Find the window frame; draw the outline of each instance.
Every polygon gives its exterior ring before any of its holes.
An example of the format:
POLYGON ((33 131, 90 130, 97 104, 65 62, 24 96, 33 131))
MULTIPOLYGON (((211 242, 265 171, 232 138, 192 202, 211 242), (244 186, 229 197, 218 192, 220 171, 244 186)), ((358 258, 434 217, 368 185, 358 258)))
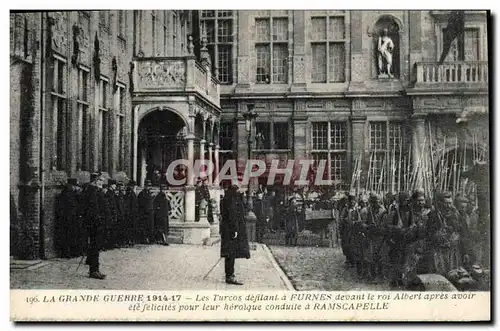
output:
MULTIPOLYGON (((259 72, 258 59, 256 61, 255 84, 288 84, 289 80, 290 50, 289 51, 290 36, 290 32, 289 28, 290 22, 289 16, 277 15, 278 16, 259 17, 255 17, 254 21, 255 31, 255 45, 254 47, 256 54, 259 47, 268 47, 268 63, 265 69, 268 71, 264 73, 264 80, 259 79, 263 75, 259 72), (275 65, 274 65, 276 57, 274 51, 276 47, 283 47, 286 52, 284 57, 285 63, 282 67, 284 68, 283 81, 274 79, 276 78, 274 77, 280 74, 275 72, 275 65), (286 20, 286 39, 275 39, 275 33, 274 35, 275 27, 274 22, 280 20, 286 20), (265 39, 259 39, 259 35, 257 32, 258 21, 267 21, 269 34, 265 39)), ((258 58, 257 54, 255 58, 258 58)))
POLYGON ((314 68, 315 66, 314 57, 312 57, 311 66, 311 73, 310 77, 311 83, 320 84, 345 83, 347 80, 347 27, 346 23, 347 19, 345 15, 339 14, 327 14, 323 15, 316 15, 310 16, 311 35, 314 36, 313 25, 313 20, 318 19, 324 19, 325 23, 324 25, 325 29, 325 38, 319 39, 310 38, 311 54, 313 53, 314 46, 319 45, 324 45, 326 53, 325 67, 324 70, 326 73, 325 80, 315 80, 314 77, 315 72, 314 68), (332 45, 343 45, 343 57, 344 61, 343 70, 343 79, 339 80, 333 80, 332 67, 331 61, 334 59, 331 56, 331 49, 332 45), (343 39, 336 38, 335 39, 330 28, 331 19, 340 18, 343 20, 343 39))
POLYGON ((68 94, 67 96, 68 81, 67 77, 68 61, 63 57, 55 53, 54 53, 51 59, 51 68, 52 82, 50 94, 52 122, 52 131, 53 151, 52 170, 65 171, 68 165, 67 153, 68 149, 68 125, 70 122, 68 119, 68 94), (59 130, 61 126, 63 130, 59 130))
POLYGON ((105 76, 101 75, 96 83, 97 84, 98 98, 98 103, 97 107, 98 111, 98 137, 97 135, 98 143, 98 164, 100 168, 100 171, 107 171, 109 167, 109 158, 108 154, 109 150, 109 130, 110 126, 109 115, 109 109, 108 104, 109 100, 109 79, 105 76), (103 99, 103 91, 105 91, 105 95, 103 99), (103 87, 106 86, 106 89, 103 87))
POLYGON ((235 31, 234 27, 235 19, 234 11, 230 10, 229 11, 229 15, 223 16, 219 15, 219 12, 228 12, 227 10, 220 11, 218 10, 202 10, 200 17, 200 26, 202 27, 202 31, 206 33, 207 41, 207 47, 211 50, 213 63, 212 67, 215 75, 216 68, 218 73, 217 78, 221 85, 231 85, 234 83, 233 70, 233 56, 235 39, 234 36, 235 31), (221 72, 222 67, 220 65, 220 48, 229 50, 227 71, 221 72), (221 42, 219 34, 221 25, 221 22, 230 22, 230 32, 227 36, 229 38, 221 42), (213 40, 208 39, 209 32, 207 29, 207 24, 213 25, 213 40), (213 16, 203 15, 209 12, 213 12, 213 16), (224 79, 226 75, 228 79, 224 79))
POLYGON ((124 133, 126 117, 126 107, 125 103, 126 93, 126 86, 124 83, 118 82, 116 84, 116 90, 114 94, 115 122, 115 128, 114 132, 116 144, 115 153, 116 153, 115 158, 117 161, 116 170, 124 170, 125 166, 125 157, 124 153, 125 143, 125 135, 124 133))
POLYGON ((269 129, 268 127, 269 132, 267 134, 269 138, 268 140, 269 148, 263 147, 265 148, 257 148, 256 144, 253 147, 253 151, 258 152, 287 152, 291 151, 291 143, 289 137, 286 141, 286 148, 275 148, 276 144, 275 141, 276 131, 276 124, 282 125, 286 123, 287 131, 286 136, 290 137, 290 128, 291 126, 289 121, 273 121, 275 120, 267 121, 262 120, 256 122, 254 129, 255 130, 254 141, 256 142, 257 133, 257 125, 262 123, 263 124, 269 124, 269 129))
POLYGON ((78 151, 77 156, 77 170, 86 171, 90 170, 90 155, 89 151, 90 145, 90 105, 89 90, 91 73, 89 68, 80 64, 77 69, 77 78, 78 82, 77 87, 77 99, 76 99, 78 119, 78 128, 77 147, 78 151), (86 80, 86 92, 82 87, 82 82, 86 80), (86 77, 83 76, 85 72, 86 77))
MULTIPOLYGON (((349 182, 349 174, 350 176, 349 165, 350 161, 349 154, 349 145, 350 129, 347 120, 337 119, 339 120, 317 121, 311 122, 311 154, 313 159, 324 160, 324 158, 315 158, 315 155, 326 155, 326 165, 327 178, 333 181, 334 187, 338 188, 347 189, 349 182), (314 144, 315 138, 315 125, 323 125, 326 124, 326 148, 315 148, 314 144), (344 133, 344 148, 340 149, 332 148, 333 143, 332 132, 333 125, 341 125, 344 133), (340 172, 341 179, 334 178, 334 173, 332 168, 334 157, 338 155, 344 156, 343 157, 344 168, 340 172)), ((325 138, 317 137, 320 141, 325 138)))

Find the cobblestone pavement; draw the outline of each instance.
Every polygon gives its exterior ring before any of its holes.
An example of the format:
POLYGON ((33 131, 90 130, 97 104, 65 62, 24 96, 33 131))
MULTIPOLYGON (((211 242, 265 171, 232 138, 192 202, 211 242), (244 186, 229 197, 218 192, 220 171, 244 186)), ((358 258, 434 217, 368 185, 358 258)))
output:
POLYGON ((306 247, 268 246, 271 252, 295 288, 300 291, 312 291, 316 290, 333 291, 386 291, 391 290, 388 282, 380 280, 375 283, 370 283, 360 278, 357 274, 354 268, 346 268, 344 264, 345 259, 340 248, 306 247))
POLYGON ((244 286, 227 285, 224 281, 224 263, 223 259, 205 280, 203 278, 219 259, 220 245, 208 246, 182 245, 172 244, 168 247, 157 245, 142 245, 102 252, 100 257, 101 265, 101 272, 107 274, 106 280, 97 280, 88 278, 88 266, 82 263, 77 273, 76 270, 81 258, 47 260, 25 269, 10 269, 10 283, 12 289, 109 289, 132 290, 273 290, 286 290, 287 288, 270 256, 262 246, 258 244, 256 250, 251 251, 251 259, 236 259, 236 277, 243 282, 244 286))

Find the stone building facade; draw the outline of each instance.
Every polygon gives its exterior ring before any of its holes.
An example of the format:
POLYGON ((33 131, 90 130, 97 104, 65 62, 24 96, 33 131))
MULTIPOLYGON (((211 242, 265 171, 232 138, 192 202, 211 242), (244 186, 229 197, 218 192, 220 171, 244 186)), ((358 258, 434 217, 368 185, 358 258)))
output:
MULTIPOLYGON (((205 126, 213 131, 220 113, 217 81, 210 73, 210 62, 198 62, 193 47, 200 40, 193 40, 193 12, 180 10, 116 11, 15 12, 10 13, 10 71, 11 75, 10 122, 10 192, 19 213, 19 220, 11 222, 11 254, 23 258, 54 257, 54 211, 55 199, 69 178, 77 178, 80 184, 88 183, 91 172, 101 171, 103 176, 123 181, 135 180, 142 186, 145 178, 141 160, 153 164, 157 153, 161 154, 165 145, 144 146, 144 140, 151 141, 151 117, 163 124, 161 134, 173 131, 169 121, 175 122, 177 132, 182 132, 183 147, 194 158, 193 146, 204 140, 205 126)), ((194 201, 194 187, 193 183, 170 193, 176 202, 172 212, 178 218, 194 218, 194 203, 183 198, 185 194, 194 201)), ((213 133, 206 141, 213 143, 213 133)))
POLYGON ((407 187, 431 187, 427 177, 446 166, 438 165, 456 150, 470 165, 472 154, 486 158, 488 146, 488 87, 487 12, 465 11, 464 42, 455 40, 444 63, 437 64, 443 47, 443 33, 451 13, 447 11, 328 11, 278 10, 212 11, 199 11, 200 34, 206 36, 214 65, 214 71, 221 83, 221 159, 237 158, 244 161, 247 157, 247 135, 243 116, 248 104, 253 104, 258 115, 251 149, 254 157, 266 160, 281 159, 280 165, 285 168, 287 160, 311 159, 328 161, 324 177, 331 179, 337 189, 364 189, 381 192, 397 191, 407 187), (394 45, 392 77, 379 71, 378 40, 385 28, 394 45), (408 182, 409 174, 418 166, 422 175, 413 184, 408 182), (473 119, 457 124, 457 119, 467 113, 474 113, 473 119), (463 44, 465 58, 459 58, 457 54, 463 44), (433 158, 428 152, 431 141, 433 158))

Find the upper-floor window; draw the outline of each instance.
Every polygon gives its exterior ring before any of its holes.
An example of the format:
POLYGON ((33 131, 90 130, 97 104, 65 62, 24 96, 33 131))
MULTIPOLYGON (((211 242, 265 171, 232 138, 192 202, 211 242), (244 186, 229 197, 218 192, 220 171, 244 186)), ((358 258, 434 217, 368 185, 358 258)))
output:
POLYGON ((316 83, 337 82, 345 82, 345 60, 346 54, 345 37, 345 20, 344 16, 325 16, 323 17, 312 17, 311 20, 312 31, 311 36, 312 62, 311 81, 316 83))
POLYGON ((89 107, 89 84, 90 70, 81 66, 78 70, 77 102, 78 127, 77 136, 77 144, 78 148, 77 161, 77 170, 89 170, 89 166, 90 162, 89 155, 90 144, 89 137, 90 128, 89 121, 90 116, 89 107))
POLYGON ((255 149, 259 150, 276 149, 289 149, 289 137, 288 122, 256 122, 255 149))
POLYGON ((288 30, 288 18, 274 17, 269 18, 256 18, 255 21, 255 49, 257 61, 256 78, 256 83, 287 83, 288 79, 288 42, 289 37, 288 30))
MULTIPOLYGON (((464 61, 476 61, 481 60, 480 37, 480 30, 477 28, 465 28, 464 33, 463 39, 464 61)), ((452 43, 450 49, 446 58, 444 62, 454 62, 460 60, 460 49, 462 46, 462 42, 461 38, 455 38, 452 43)))
POLYGON ((233 149, 233 145, 234 127, 233 122, 221 122, 220 125, 219 136, 219 140, 220 150, 223 151, 232 151, 233 149))
POLYGON ((201 12, 201 18, 202 34, 205 34, 207 41, 207 46, 211 55, 212 59, 214 74, 215 72, 215 68, 217 65, 218 73, 218 78, 221 84, 232 84, 233 80, 232 68, 233 52, 233 12, 229 10, 213 11, 215 10, 205 10, 201 12))
POLYGON ((51 93, 52 136, 53 157, 52 168, 55 170, 66 170, 68 139, 68 132, 67 127, 70 122, 69 121, 67 110, 67 77, 66 73, 67 65, 66 59, 58 56, 53 56, 51 66, 52 84, 51 93))

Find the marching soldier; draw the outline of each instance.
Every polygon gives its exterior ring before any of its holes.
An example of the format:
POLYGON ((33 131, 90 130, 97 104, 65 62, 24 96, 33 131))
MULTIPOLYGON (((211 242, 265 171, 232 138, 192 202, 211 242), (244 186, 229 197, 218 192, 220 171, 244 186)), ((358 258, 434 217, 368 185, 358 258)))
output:
POLYGON ((137 216, 138 218, 138 212, 137 197, 135 193, 135 189, 136 183, 132 180, 128 182, 124 199, 125 209, 124 207, 125 219, 125 223, 127 243, 128 245, 132 245, 138 242, 137 230, 139 230, 138 226, 137 216))
POLYGON ((84 219, 89 241, 87 252, 87 261, 89 265, 89 277, 96 279, 103 279, 107 276, 99 271, 99 256, 100 246, 102 245, 103 225, 101 213, 102 209, 102 202, 100 188, 102 185, 102 179, 99 174, 93 173, 91 176, 90 182, 87 186, 83 194, 84 215, 84 219))
POLYGON ((266 200, 264 196, 265 192, 264 190, 259 190, 256 195, 256 199, 254 204, 254 208, 257 219, 256 226, 256 241, 262 244, 265 231, 267 224, 267 205, 266 200))
POLYGON ((170 204, 165 191, 166 185, 160 183, 160 190, 154 200, 155 214, 154 212, 155 224, 155 239, 156 243, 161 244, 165 246, 169 246, 167 241, 167 237, 169 232, 169 218, 170 204))
POLYGON ((138 212, 140 221, 139 224, 139 229, 138 231, 140 235, 139 239, 140 243, 145 243, 149 244, 153 240, 154 214, 154 196, 151 190, 151 181, 147 180, 144 188, 139 194, 137 198, 138 202, 138 212))

